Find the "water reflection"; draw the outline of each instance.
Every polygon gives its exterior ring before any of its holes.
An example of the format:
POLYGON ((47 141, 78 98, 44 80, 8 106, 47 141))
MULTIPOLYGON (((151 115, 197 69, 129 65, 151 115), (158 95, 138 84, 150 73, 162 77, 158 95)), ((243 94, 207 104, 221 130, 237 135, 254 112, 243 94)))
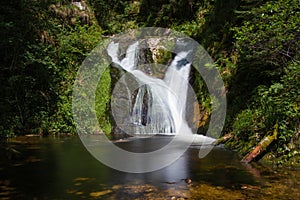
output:
MULTIPOLYGON (((61 139, 42 139, 37 143, 15 144, 14 148, 22 152, 22 158, 18 160, 0 160, 0 199, 34 199, 61 199, 92 198, 115 199, 170 199, 174 197, 179 198, 210 199, 221 197, 233 197, 233 199, 275 199, 299 199, 300 195, 300 177, 298 172, 288 171, 275 173, 272 169, 258 166, 242 165, 235 153, 221 148, 215 148, 206 158, 198 159, 198 148, 190 148, 173 164, 160 170, 150 173, 136 174, 120 172, 105 166, 92 157, 83 146, 78 138, 65 138, 61 139), (185 181, 187 178, 191 182, 185 181)), ((118 143, 121 148, 134 149, 141 145, 147 148, 145 142, 137 141, 118 143)), ((148 145, 160 144, 160 140, 153 139, 148 145)))

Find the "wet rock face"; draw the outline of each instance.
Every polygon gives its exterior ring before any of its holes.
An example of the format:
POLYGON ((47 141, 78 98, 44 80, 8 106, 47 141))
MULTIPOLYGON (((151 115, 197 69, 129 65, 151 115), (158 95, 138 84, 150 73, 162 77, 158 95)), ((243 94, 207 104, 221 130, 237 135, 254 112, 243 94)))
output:
POLYGON ((113 129, 111 134, 112 140, 117 140, 124 139, 129 137, 133 137, 132 136, 128 134, 124 131, 118 127, 116 125, 113 129))

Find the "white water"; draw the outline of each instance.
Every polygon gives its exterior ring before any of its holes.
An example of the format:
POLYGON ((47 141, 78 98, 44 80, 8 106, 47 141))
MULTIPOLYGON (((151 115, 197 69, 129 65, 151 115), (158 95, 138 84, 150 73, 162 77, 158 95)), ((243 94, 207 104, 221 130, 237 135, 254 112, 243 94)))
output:
MULTIPOLYGON (((190 51, 182 51, 177 54, 173 60, 165 73, 164 79, 159 79, 148 75, 136 67, 139 48, 139 43, 136 42, 129 46, 126 51, 126 55, 121 61, 118 57, 119 44, 112 42, 107 46, 108 55, 112 58, 112 62, 120 68, 126 71, 134 76, 140 85, 136 96, 130 104, 132 104, 132 109, 129 113, 130 123, 135 125, 135 133, 131 133, 129 134, 146 135, 160 134, 167 135, 187 134, 191 136, 192 132, 186 121, 186 106, 188 90, 188 81, 191 65, 186 59, 190 51)), ((207 141, 208 137, 197 135, 196 140, 201 141, 205 140, 209 143, 214 141, 212 138, 207 141)))

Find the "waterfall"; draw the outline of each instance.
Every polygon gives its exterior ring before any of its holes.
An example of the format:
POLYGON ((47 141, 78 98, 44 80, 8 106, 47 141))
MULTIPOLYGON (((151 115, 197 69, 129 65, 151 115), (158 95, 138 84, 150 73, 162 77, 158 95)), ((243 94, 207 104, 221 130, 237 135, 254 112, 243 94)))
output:
POLYGON ((176 55, 168 67, 162 80, 161 79, 151 76, 139 69, 137 65, 138 61, 139 47, 139 42, 135 42, 128 47, 124 58, 120 59, 118 54, 119 50, 119 43, 111 42, 107 48, 108 55, 111 57, 113 65, 125 71, 134 77, 139 84, 139 86, 136 93, 129 98, 129 111, 125 112, 129 115, 126 123, 130 124, 133 128, 134 133, 130 133, 128 134, 149 135, 158 134, 171 135, 175 135, 182 131, 188 133, 192 133, 187 124, 185 114, 189 83, 188 82, 191 65, 187 58, 191 52, 187 50, 183 50, 176 55))

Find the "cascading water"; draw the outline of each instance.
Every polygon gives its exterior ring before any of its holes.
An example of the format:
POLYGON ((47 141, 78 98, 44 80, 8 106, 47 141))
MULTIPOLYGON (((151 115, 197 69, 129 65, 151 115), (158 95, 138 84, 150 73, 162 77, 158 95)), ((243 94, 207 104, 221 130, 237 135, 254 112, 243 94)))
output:
POLYGON ((135 97, 130 99, 130 111, 126 112, 129 114, 127 122, 134 126, 133 131, 135 132, 128 134, 139 135, 151 135, 155 134, 176 135, 183 132, 191 135, 192 132, 187 123, 185 117, 186 104, 189 84, 188 81, 191 65, 191 63, 187 60, 187 56, 191 56, 191 51, 185 50, 180 51, 175 57, 169 66, 168 66, 163 79, 150 76, 145 73, 137 67, 139 50, 139 42, 135 42, 128 47, 126 51, 126 55, 123 59, 119 59, 118 50, 119 52, 119 43, 111 42, 107 48, 108 55, 110 56, 114 65, 123 70, 124 70, 133 75, 139 84, 135 97))
POLYGON ((188 82, 191 65, 199 72, 206 84, 212 100, 212 110, 207 135, 215 137, 222 131, 226 108, 225 90, 218 72, 214 67, 211 59, 205 50, 195 41, 179 33, 173 33, 168 29, 154 28, 150 27, 128 32, 108 40, 104 40, 84 61, 79 71, 74 85, 72 106, 77 130, 84 145, 92 155, 104 164, 118 170, 133 173, 141 173, 155 171, 168 166, 181 157, 188 147, 199 148, 199 157, 203 158, 212 149, 215 139, 201 135, 195 134, 193 128, 194 104, 197 98, 188 82), (114 135, 118 138, 125 136, 122 131, 135 137, 129 137, 124 140, 117 140, 111 141, 101 129, 97 115, 97 103, 98 103, 96 94, 101 95, 99 86, 109 64, 119 68, 119 73, 114 69, 110 69, 113 87, 111 95, 111 109, 115 127, 114 135), (121 148, 115 143, 122 142, 128 142, 138 140, 133 152, 121 148), (163 140, 165 145, 151 145, 156 139, 159 141, 163 140), (152 136, 157 134, 172 135, 170 137, 152 136), (155 148, 149 148, 143 145, 144 142, 155 148), (150 139, 147 134, 151 135, 150 139))

